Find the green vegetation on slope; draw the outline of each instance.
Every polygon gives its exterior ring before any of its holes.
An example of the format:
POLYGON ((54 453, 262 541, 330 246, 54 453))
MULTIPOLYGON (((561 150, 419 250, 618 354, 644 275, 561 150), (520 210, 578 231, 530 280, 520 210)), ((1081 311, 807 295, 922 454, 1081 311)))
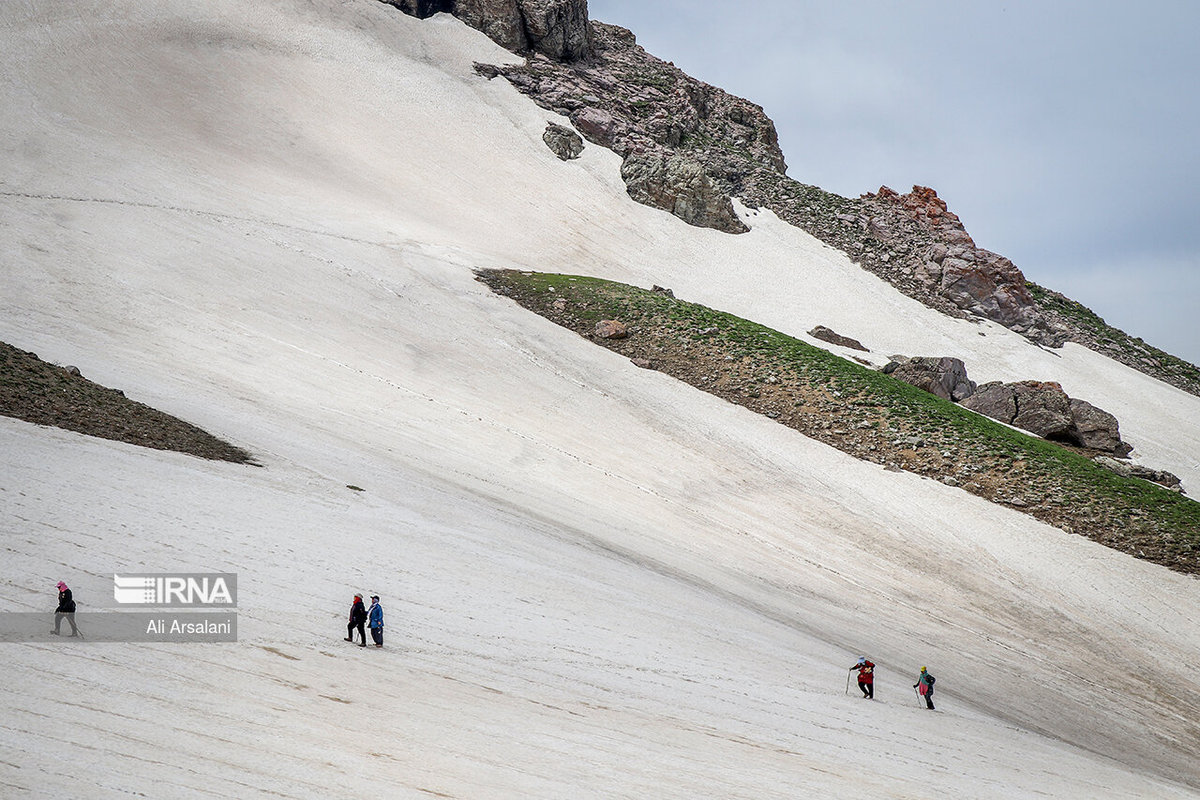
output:
POLYGON ((58 427, 89 435, 162 450, 173 450, 209 459, 230 461, 236 463, 252 463, 250 453, 221 440, 190 424, 125 397, 121 391, 100 386, 64 368, 42 361, 35 355, 0 342, 0 414, 43 425, 58 427))
POLYGON ((639 366, 656 369, 771 418, 799 432, 887 468, 908 470, 1012 507, 1071 532, 1185 573, 1200 573, 1200 504, 1147 481, 1122 477, 1095 464, 1083 453, 1022 433, 883 374, 756 323, 658 292, 588 277, 504 271, 484 271, 479 280, 535 312, 634 360, 639 366), (602 339, 592 335, 595 322, 611 319, 626 323, 632 334, 626 339, 602 339))

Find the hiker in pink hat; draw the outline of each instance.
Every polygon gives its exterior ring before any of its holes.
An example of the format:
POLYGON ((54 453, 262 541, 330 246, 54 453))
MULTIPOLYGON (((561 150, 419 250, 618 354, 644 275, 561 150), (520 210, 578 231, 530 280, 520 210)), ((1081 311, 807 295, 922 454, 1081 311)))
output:
POLYGON ((60 581, 56 584, 59 591, 58 604, 55 615, 55 624, 52 634, 60 635, 61 622, 65 618, 70 625, 72 632, 69 636, 76 637, 80 635, 74 619, 76 604, 73 599, 72 592, 64 582, 60 581))

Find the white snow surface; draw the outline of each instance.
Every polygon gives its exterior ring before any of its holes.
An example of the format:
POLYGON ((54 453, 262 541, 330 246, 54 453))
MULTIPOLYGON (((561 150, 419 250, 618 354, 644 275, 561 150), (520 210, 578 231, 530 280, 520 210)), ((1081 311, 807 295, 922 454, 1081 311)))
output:
POLYGON ((590 145, 578 161, 560 162, 540 141, 549 114, 471 65, 515 58, 448 15, 418 22, 375 0, 15 1, 0 3, 0 338, 249 448, 262 468, 203 461, 0 418, 0 611, 53 611, 55 581, 68 581, 86 612, 110 594, 114 571, 234 571, 240 580, 238 644, 0 643, 0 797, 908 798, 1175 798, 1200 796, 1198 583, 926 479, 883 471, 600 348, 490 292, 472 277, 480 266, 569 272, 672 287, 676 294, 800 335, 818 323, 862 340, 877 364, 893 353, 962 356, 974 380, 1045 378, 1117 415, 1138 459, 1200 488, 1200 400, 1073 345, 1050 353, 997 326, 951 320, 918 305, 770 213, 742 212, 752 231, 739 237, 693 227, 627 199, 614 154, 590 145), (351 647, 340 639, 353 592, 380 593, 388 622, 385 649, 351 647), (864 653, 879 665, 876 701, 859 700, 846 669, 864 653), (921 710, 911 687, 922 664, 938 677, 938 712, 921 710))

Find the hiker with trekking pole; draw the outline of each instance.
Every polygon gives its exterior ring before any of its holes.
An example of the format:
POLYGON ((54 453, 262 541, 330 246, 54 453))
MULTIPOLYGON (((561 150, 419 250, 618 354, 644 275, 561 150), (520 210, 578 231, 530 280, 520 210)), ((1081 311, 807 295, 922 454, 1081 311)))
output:
POLYGON ((935 710, 932 699, 935 680, 934 676, 927 672, 926 667, 922 666, 920 669, 920 674, 917 683, 912 685, 917 694, 918 702, 919 706, 920 700, 923 696, 927 710, 935 710))
MULTIPOLYGON (((864 699, 874 699, 873 681, 875 664, 864 657, 859 658, 856 664, 848 669, 851 671, 858 670, 858 686, 862 692, 864 699)), ((847 695, 850 676, 848 671, 847 682, 847 695)))

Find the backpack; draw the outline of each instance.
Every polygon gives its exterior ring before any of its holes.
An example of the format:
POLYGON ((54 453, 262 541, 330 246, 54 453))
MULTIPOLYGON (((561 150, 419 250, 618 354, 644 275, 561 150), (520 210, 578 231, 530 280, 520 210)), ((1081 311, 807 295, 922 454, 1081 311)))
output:
POLYGON ((937 679, 930 673, 927 677, 927 682, 931 689, 937 679))

